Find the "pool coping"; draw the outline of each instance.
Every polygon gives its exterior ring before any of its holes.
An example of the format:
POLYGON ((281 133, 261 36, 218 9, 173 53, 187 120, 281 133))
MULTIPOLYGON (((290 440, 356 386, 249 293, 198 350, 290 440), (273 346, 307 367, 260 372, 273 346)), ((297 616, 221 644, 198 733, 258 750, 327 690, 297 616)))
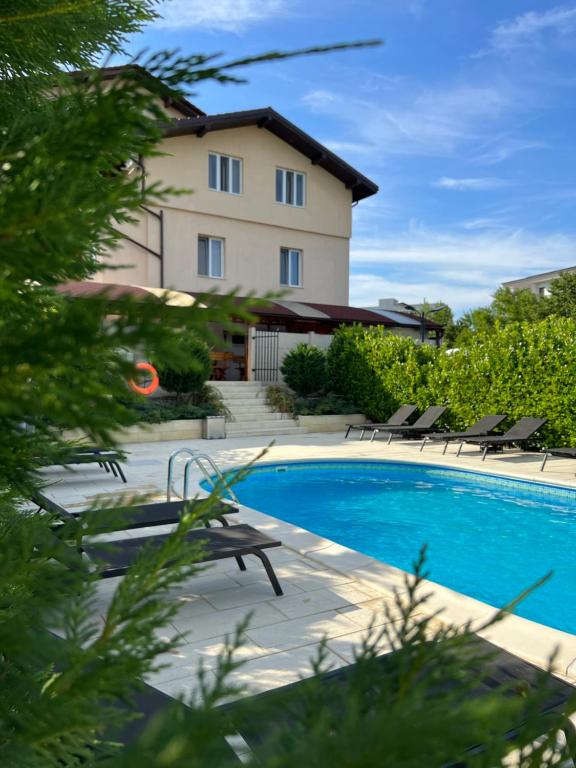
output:
MULTIPOLYGON (((444 622, 459 627, 469 624, 471 629, 495 644, 524 658, 542 668, 548 668, 552 658, 554 671, 572 681, 576 681, 576 636, 510 613, 493 626, 485 626, 498 612, 497 608, 432 581, 424 580, 422 586, 424 593, 429 595, 424 610, 444 622)), ((403 591, 408 572, 253 508, 240 504, 243 521, 254 525, 279 538, 285 546, 315 563, 348 577, 382 589, 392 594, 394 590, 403 591)), ((426 460, 421 461, 378 458, 316 458, 303 461, 307 463, 341 462, 346 463, 389 463, 419 466, 426 465, 436 468, 489 476, 535 485, 547 485, 574 490, 574 485, 550 480, 519 477, 490 469, 467 469, 447 463, 445 455, 441 464, 426 460)), ((254 466, 303 463, 297 459, 277 459, 273 460, 256 460, 254 466)), ((198 485, 200 492, 206 492, 198 485)))

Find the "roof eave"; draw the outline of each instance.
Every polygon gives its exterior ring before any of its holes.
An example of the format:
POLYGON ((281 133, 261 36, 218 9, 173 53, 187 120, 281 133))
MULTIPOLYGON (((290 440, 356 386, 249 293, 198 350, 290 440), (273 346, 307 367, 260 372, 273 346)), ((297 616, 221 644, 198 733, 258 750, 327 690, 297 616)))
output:
POLYGON ((365 176, 270 107, 258 109, 170 121, 164 129, 164 137, 170 138, 192 134, 201 137, 208 132, 241 127, 254 126, 266 129, 307 157, 313 165, 318 165, 345 184, 346 188, 351 190, 353 202, 357 202, 378 192, 378 186, 365 176))

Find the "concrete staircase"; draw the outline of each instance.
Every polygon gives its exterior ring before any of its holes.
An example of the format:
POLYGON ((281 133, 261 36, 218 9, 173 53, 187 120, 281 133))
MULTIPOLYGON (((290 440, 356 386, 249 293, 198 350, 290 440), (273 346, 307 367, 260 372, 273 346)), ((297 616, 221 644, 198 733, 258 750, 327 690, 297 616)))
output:
POLYGON ((258 382, 232 381, 209 381, 210 385, 220 392, 225 405, 233 416, 233 421, 226 421, 226 433, 228 437, 268 435, 283 435, 302 434, 307 431, 299 426, 297 422, 286 414, 275 412, 266 405, 266 386, 258 382))

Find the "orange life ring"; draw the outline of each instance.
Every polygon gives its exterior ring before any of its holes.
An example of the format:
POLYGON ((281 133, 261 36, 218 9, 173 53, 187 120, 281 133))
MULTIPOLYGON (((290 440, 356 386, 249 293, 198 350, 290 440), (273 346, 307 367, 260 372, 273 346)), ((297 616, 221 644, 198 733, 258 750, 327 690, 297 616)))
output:
POLYGON ((159 379, 158 374, 154 366, 146 362, 138 362, 135 367, 139 370, 146 371, 151 374, 152 378, 151 382, 146 386, 140 386, 132 379, 128 382, 130 387, 139 394, 146 395, 146 396, 151 394, 159 387, 159 379))

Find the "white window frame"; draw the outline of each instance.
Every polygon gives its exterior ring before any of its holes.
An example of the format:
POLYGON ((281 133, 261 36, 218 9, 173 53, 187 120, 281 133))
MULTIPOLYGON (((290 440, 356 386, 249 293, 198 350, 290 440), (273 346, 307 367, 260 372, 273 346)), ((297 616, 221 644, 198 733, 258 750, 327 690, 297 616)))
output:
POLYGON ((234 195, 241 195, 243 188, 243 163, 242 158, 226 155, 214 152, 208 152, 208 188, 213 191, 224 192, 234 195), (223 188, 222 185, 221 171, 223 158, 228 160, 230 165, 230 169, 228 178, 229 188, 223 188), (234 161, 238 162, 239 166, 239 187, 238 191, 232 191, 232 175, 231 168, 234 161), (210 157, 216 158, 216 174, 215 185, 210 185, 210 157))
POLYGON ((197 263, 197 273, 199 277, 204 277, 216 279, 224 279, 225 271, 225 242, 223 238, 214 237, 206 235, 199 235, 198 238, 197 263), (208 273, 206 274, 200 271, 200 240, 204 240, 208 242, 208 273), (213 263, 215 258, 213 251, 213 243, 216 242, 220 243, 220 263, 221 269, 220 274, 214 274, 214 265, 213 263))
POLYGON ((277 167, 275 178, 275 196, 277 204, 288 205, 295 207, 302 208, 306 207, 307 193, 307 181, 305 173, 291 169, 277 167), (296 202, 297 177, 302 179, 302 203, 296 202), (293 174, 293 202, 289 202, 288 178, 288 174, 293 174), (277 178, 279 172, 282 176, 280 200, 278 197, 277 178))
POLYGON ((280 285, 284 287, 297 288, 301 288, 303 284, 302 278, 303 272, 303 253, 301 249, 286 247, 281 247, 280 252, 280 285), (292 255, 297 253, 298 263, 298 281, 295 283, 292 272, 292 255), (282 282, 282 259, 285 252, 288 254, 287 275, 287 282, 282 282))

